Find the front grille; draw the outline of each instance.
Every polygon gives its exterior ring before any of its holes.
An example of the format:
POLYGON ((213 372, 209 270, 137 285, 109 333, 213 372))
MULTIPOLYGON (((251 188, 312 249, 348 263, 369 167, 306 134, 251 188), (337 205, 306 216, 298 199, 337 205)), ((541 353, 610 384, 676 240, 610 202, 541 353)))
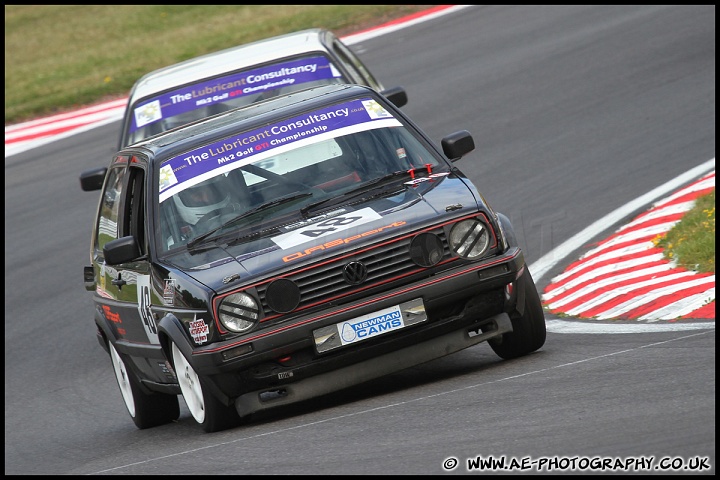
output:
MULTIPOLYGON (((415 264, 410 257, 410 243, 413 237, 407 237, 397 241, 365 249, 354 255, 345 255, 341 258, 329 263, 324 263, 317 268, 312 268, 288 275, 284 278, 291 280, 297 284, 300 290, 300 300, 298 310, 322 301, 334 300, 361 290, 406 276, 426 269, 415 264), (363 262, 367 269, 367 277, 361 285, 352 285, 347 283, 343 276, 343 269, 348 262, 363 262)), ((267 320, 277 317, 266 301, 266 290, 267 284, 258 285, 257 289, 267 320)), ((438 236, 442 241, 444 253, 443 260, 450 258, 450 250, 443 229, 440 227, 429 231, 438 236)))

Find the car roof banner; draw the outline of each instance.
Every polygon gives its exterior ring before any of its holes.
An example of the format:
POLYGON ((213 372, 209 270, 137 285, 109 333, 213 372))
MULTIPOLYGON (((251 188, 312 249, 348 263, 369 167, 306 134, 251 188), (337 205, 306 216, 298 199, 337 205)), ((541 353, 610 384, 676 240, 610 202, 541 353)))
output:
POLYGON ((347 134, 379 128, 401 126, 400 122, 374 99, 365 98, 334 105, 313 111, 250 131, 241 133, 187 152, 167 160, 160 166, 159 181, 160 202, 189 187, 220 174, 228 172, 240 167, 290 150, 347 134))
POLYGON ((203 81, 167 92, 143 102, 134 108, 134 114, 130 128, 131 132, 159 120, 177 115, 218 103, 222 103, 234 98, 245 95, 258 94, 291 85, 297 85, 314 81, 338 78, 342 75, 325 55, 312 57, 286 61, 247 71, 239 72, 203 81))

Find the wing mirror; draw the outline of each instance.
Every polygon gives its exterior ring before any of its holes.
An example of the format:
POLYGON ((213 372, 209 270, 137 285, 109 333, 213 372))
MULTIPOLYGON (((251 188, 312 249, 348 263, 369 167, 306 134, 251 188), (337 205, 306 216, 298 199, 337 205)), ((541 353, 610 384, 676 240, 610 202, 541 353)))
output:
POLYGON ((475 149, 475 144, 472 136, 466 129, 461 131, 455 132, 444 137, 441 142, 442 148, 447 158, 454 162, 458 160, 463 156, 475 149))
POLYGON ((383 90, 381 93, 392 103, 399 108, 407 104, 408 101, 407 94, 404 88, 399 86, 398 86, 383 90))
POLYGON ((132 236, 126 236, 107 242, 103 247, 103 254, 106 264, 111 265, 117 265, 133 261, 139 258, 141 255, 136 239, 132 236))
POLYGON ((81 187, 83 191, 93 191, 101 189, 107 172, 107 167, 101 167, 94 169, 85 171, 81 173, 80 177, 80 181, 81 187))

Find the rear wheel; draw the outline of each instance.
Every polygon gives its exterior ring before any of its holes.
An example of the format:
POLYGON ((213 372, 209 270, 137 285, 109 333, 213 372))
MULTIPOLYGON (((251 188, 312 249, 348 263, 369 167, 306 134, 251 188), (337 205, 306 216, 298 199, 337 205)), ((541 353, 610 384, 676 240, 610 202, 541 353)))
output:
POLYGON ((153 427, 165 424, 178 419, 180 413, 177 395, 171 395, 159 393, 145 393, 140 386, 140 381, 132 371, 127 368, 125 363, 113 344, 109 343, 110 355, 117 382, 127 409, 136 426, 141 429, 153 427))
POLYGON ((543 308, 536 286, 526 265, 524 272, 515 284, 517 299, 517 310, 510 314, 513 328, 513 332, 505 334, 496 339, 492 339, 488 342, 495 353, 503 359, 510 359, 523 356, 539 349, 544 345, 546 338, 546 327, 543 308))
POLYGON ((223 404, 213 395, 209 392, 203 380, 198 375, 174 342, 171 342, 171 349, 172 359, 182 394, 190 412, 197 423, 207 432, 215 432, 236 426, 240 423, 240 419, 233 405, 229 407, 223 404))

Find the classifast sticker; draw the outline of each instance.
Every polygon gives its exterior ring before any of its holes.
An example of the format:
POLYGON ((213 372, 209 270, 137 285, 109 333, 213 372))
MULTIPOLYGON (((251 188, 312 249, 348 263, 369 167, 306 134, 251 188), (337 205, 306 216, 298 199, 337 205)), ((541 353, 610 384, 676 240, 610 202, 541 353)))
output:
POLYGON ((197 345, 199 345, 208 341, 209 330, 208 326, 203 319, 195 319, 188 324, 190 334, 197 345))

